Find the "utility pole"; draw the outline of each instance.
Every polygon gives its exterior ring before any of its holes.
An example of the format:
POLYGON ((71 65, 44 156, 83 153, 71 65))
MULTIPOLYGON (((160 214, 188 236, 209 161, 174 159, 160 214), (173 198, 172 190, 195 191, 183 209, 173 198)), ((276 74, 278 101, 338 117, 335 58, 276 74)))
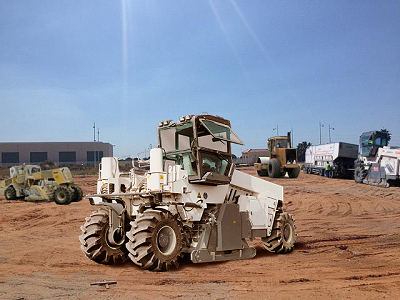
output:
POLYGON ((94 127, 93 125, 94 133, 94 143, 96 140, 96 134, 95 127, 96 129, 95 125, 95 121, 94 123, 94 127))
POLYGON ((329 143, 331 143, 331 133, 330 135, 331 130, 335 130, 332 126, 331 128, 329 124, 328 127, 329 125, 329 143))
POLYGON ((98 129, 98 137, 97 141, 100 142, 99 135, 99 127, 98 129))
POLYGON ((320 144, 322 144, 322 142, 321 139, 322 141, 321 128, 325 126, 320 122, 319 122, 320 136, 320 144))

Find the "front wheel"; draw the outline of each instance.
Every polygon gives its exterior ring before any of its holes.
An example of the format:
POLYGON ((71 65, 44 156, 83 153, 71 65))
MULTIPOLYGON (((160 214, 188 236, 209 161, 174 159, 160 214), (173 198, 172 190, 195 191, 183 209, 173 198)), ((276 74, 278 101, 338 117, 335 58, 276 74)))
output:
POLYGON ((269 173, 269 177, 273 178, 277 178, 281 176, 281 172, 282 173, 280 169, 281 165, 278 159, 274 158, 270 160, 269 165, 268 171, 269 173))
POLYGON ((129 253, 129 258, 143 269, 154 271, 168 271, 172 267, 179 267, 179 260, 182 255, 182 238, 181 227, 176 220, 167 212, 158 210, 148 209, 144 213, 131 223, 131 229, 127 234, 129 241, 126 246, 129 253))
POLYGON ((363 183, 363 179, 366 177, 366 173, 367 173, 364 167, 362 166, 357 166, 355 169, 354 174, 354 178, 355 182, 359 183, 363 183))
POLYGON ((102 208, 96 211, 95 211, 87 218, 85 224, 81 228, 82 233, 79 237, 81 244, 81 248, 87 257, 97 263, 111 265, 125 262, 127 258, 127 252, 124 245, 125 237, 122 233, 119 237, 117 232, 114 238, 120 245, 113 245, 109 242, 107 237, 109 232, 109 214, 108 210, 102 208))
POLYGON ((55 190, 54 197, 54 202, 55 200, 56 204, 63 205, 69 204, 71 201, 71 194, 67 187, 61 186, 60 186, 55 190))
POLYGON ((12 186, 8 186, 5 191, 5 196, 6 200, 15 200, 17 198, 16 195, 16 191, 14 187, 12 186))
POLYGON ((296 238, 296 234, 295 232, 296 228, 295 221, 289 213, 285 212, 277 212, 275 218, 274 224, 270 236, 262 239, 264 249, 270 252, 277 253, 288 253, 292 251, 294 247, 296 238))

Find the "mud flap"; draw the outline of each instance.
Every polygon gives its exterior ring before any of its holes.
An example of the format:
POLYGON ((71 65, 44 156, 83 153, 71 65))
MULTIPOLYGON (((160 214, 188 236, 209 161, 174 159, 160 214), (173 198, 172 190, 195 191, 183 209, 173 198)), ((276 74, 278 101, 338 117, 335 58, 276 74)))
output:
POLYGON ((367 176, 364 178, 363 183, 366 184, 377 186, 385 187, 389 187, 389 185, 386 179, 386 175, 385 168, 381 167, 379 163, 373 163, 369 169, 368 172, 367 176))
POLYGON ((256 251, 253 247, 249 247, 245 238, 250 237, 251 230, 249 228, 248 214, 239 213, 239 205, 235 204, 221 204, 219 208, 218 216, 215 224, 206 224, 204 230, 201 235, 198 243, 195 249, 191 253, 191 258, 192 262, 196 263, 233 260, 251 258, 256 255, 256 251))

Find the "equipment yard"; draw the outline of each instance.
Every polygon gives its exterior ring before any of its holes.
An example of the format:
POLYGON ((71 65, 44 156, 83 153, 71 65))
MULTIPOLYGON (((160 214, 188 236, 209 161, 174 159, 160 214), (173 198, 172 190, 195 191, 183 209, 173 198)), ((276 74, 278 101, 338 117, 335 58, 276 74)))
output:
MULTIPOLYGON (((298 238, 294 249, 290 254, 280 255, 269 253, 262 249, 262 241, 256 240, 249 244, 257 249, 257 255, 252 259, 196 264, 185 258, 179 267, 166 272, 153 272, 144 270, 129 261, 121 265, 108 266, 94 263, 82 254, 78 237, 81 233, 80 227, 88 214, 97 209, 85 199, 67 206, 59 206, 52 202, 35 203, 20 201, 8 201, 0 197, 1 216, 0 223, 0 299, 171 299, 175 298, 198 299, 284 299, 336 298, 367 299, 400 298, 400 187, 383 188, 358 184, 351 180, 333 179, 301 173, 297 179, 283 178, 267 178, 271 182, 284 186, 284 209, 293 215, 296 220, 298 238), (109 286, 91 284, 110 280, 109 286)), ((75 181, 83 190, 84 195, 96 192, 96 176, 76 177, 75 181)), ((256 170, 249 168, 242 171, 256 176, 256 170)))

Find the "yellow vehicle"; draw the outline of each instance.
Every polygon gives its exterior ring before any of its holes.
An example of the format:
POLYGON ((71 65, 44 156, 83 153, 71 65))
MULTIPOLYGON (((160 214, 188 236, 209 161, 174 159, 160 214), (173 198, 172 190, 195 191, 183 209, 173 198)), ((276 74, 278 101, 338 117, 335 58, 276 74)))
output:
POLYGON ((272 137, 268 139, 268 147, 270 151, 269 157, 259 157, 254 165, 258 175, 261 176, 268 176, 274 178, 285 176, 287 171, 289 178, 297 178, 300 172, 300 168, 297 162, 297 151, 295 148, 291 148, 291 141, 290 132, 288 132, 287 136, 280 136, 272 137))
POLYGON ((19 166, 14 166, 10 168, 10 178, 0 181, 0 196, 4 196, 8 200, 21 199, 31 201, 45 200, 50 201, 54 200, 58 204, 68 204, 72 201, 80 201, 82 198, 82 190, 78 185, 74 184, 70 170, 66 167, 62 168, 42 171, 39 165, 23 165, 19 166))

